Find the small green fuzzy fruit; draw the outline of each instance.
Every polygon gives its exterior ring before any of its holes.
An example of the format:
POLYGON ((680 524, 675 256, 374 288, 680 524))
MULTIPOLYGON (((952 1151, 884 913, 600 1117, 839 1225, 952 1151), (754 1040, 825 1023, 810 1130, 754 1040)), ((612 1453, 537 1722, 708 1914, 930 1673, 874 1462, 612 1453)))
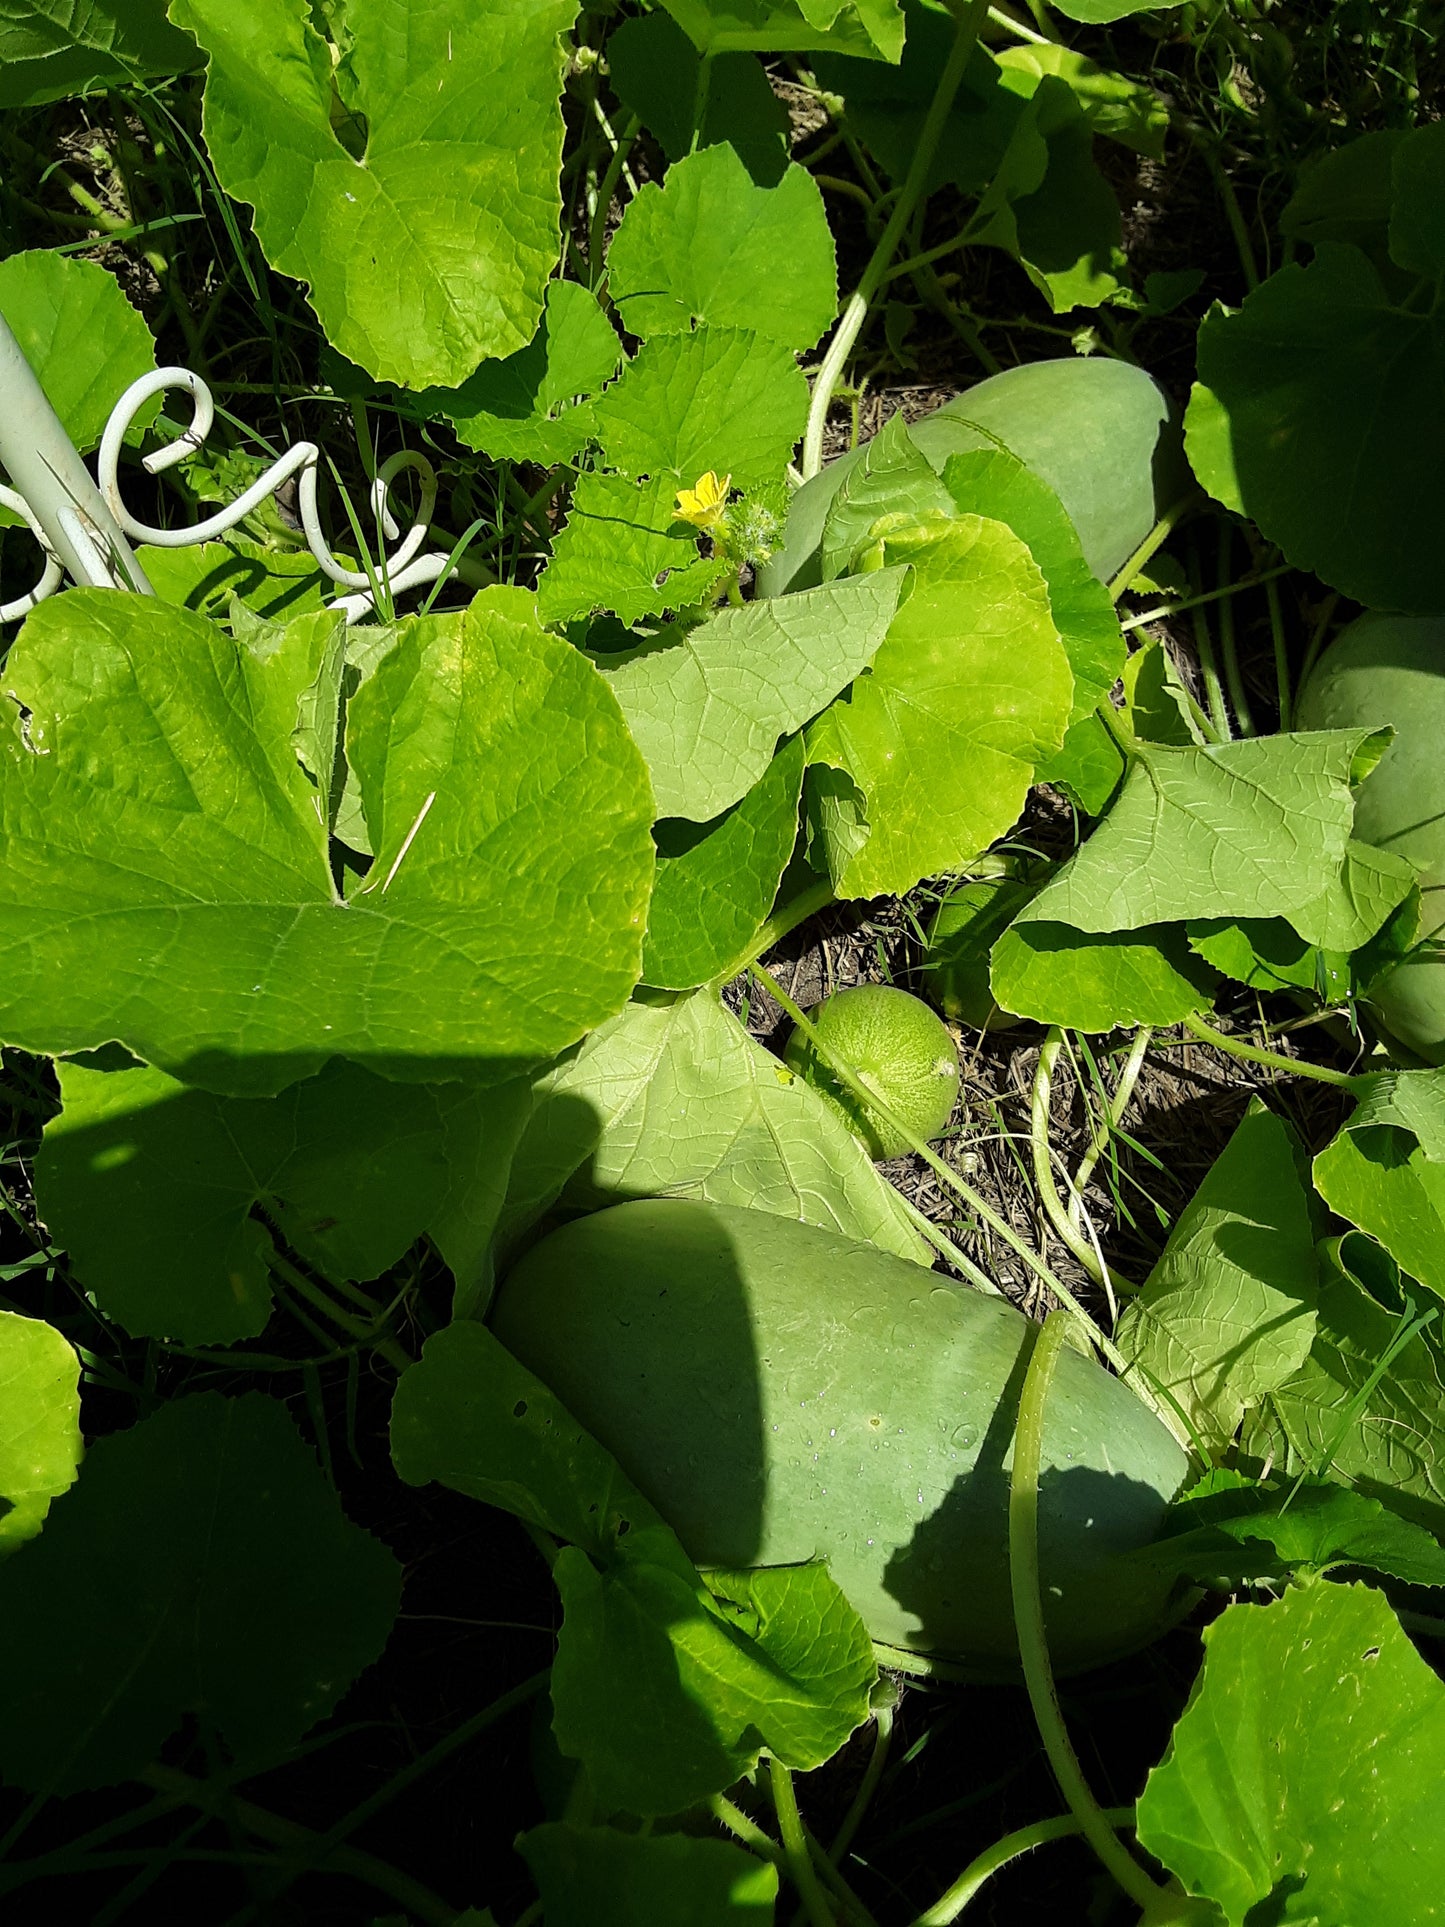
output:
MULTIPOLYGON (((822 1041, 896 1114, 914 1136, 926 1142, 940 1136, 951 1116, 959 1089, 959 1061, 954 1043, 941 1019, 918 998, 892 987, 867 985, 844 990, 825 1000, 808 1014, 822 1041)), ((801 1029, 795 1029, 785 1048, 785 1061, 837 1108, 876 1160, 905 1156, 911 1145, 882 1120, 866 1114, 862 1105, 817 1056, 801 1029)))
POLYGON ((941 901, 934 917, 923 962, 923 980, 928 992, 950 1019, 984 1030, 1004 1030, 1022 1021, 1015 1014, 1002 1010, 993 997, 990 975, 990 956, 994 944, 1038 891, 1038 883, 1002 877, 979 879, 960 886, 941 901))

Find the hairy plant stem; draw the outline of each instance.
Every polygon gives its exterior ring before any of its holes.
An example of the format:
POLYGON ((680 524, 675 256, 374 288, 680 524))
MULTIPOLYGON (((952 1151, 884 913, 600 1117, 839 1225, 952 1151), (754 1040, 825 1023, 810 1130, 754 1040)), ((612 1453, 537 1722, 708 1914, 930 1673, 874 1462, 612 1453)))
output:
MULTIPOLYGON (((1063 1032, 1058 1026, 1051 1026, 1041 1047, 1031 1090, 1030 1135, 1034 1182, 1045 1212, 1056 1234, 1108 1297, 1112 1313, 1118 1315, 1109 1270, 1101 1254, 1072 1219, 1058 1193, 1053 1170, 1054 1157, 1050 1136, 1051 1089, 1053 1072, 1063 1045, 1063 1032)), ((1072 1184, 1070 1203, 1082 1210, 1082 1200, 1072 1184)))
POLYGON ((789 1875, 802 1900, 811 1927, 836 1927, 835 1919, 821 1884, 805 1837, 790 1769, 774 1756, 769 1757, 770 1786, 777 1814, 789 1875))
POLYGON ((1361 1090, 1362 1074, 1347 1073, 1293 1058, 1270 1050, 1244 1043, 1213 1028, 1196 1016, 1187 1016, 1182 1021, 1185 1028, 1202 1041, 1243 1061, 1282 1071, 1290 1075, 1303 1077, 1355 1092, 1361 1090))
MULTIPOLYGON (((972 1860, 937 1903, 916 1918, 911 1927, 951 1927, 987 1882, 1007 1865, 1040 1846, 1061 1839, 1077 1837, 1083 1830, 1080 1820, 1073 1814, 1065 1814, 1017 1829, 990 1846, 972 1860)), ((1134 1817, 1134 1808, 1124 1807, 1103 1810, 1105 1820, 1113 1827, 1130 1826, 1134 1817)))
MULTIPOLYGON (((387 1317, 373 1302, 370 1319, 358 1317, 340 1308, 319 1285, 280 1253, 273 1253, 269 1261, 270 1269, 334 1325, 353 1339, 366 1344, 401 1374, 415 1361, 395 1339, 385 1333, 387 1317)), ((323 1340, 327 1334, 318 1333, 323 1340)))
POLYGON ((1050 1384, 1065 1340, 1065 1324, 1060 1312, 1049 1313, 1035 1341, 1019 1402, 1009 1496, 1009 1556, 1013 1608, 1026 1686, 1045 1753, 1070 1810, 1097 1857, 1127 1896, 1142 1909, 1144 1922, 1155 1927, 1201 1919, 1201 1910, 1184 1896, 1161 1887, 1143 1869, 1118 1837, 1111 1819, 1090 1790, 1068 1736, 1053 1677, 1045 1631, 1038 1558, 1038 1501, 1046 1405, 1050 1384))
POLYGON ((1193 490, 1164 512, 1134 552, 1108 584, 1109 593, 1115 602, 1126 592, 1135 577, 1161 547, 1186 514, 1201 499, 1198 490, 1193 490))
POLYGON ((843 1821, 828 1848, 828 1858, 835 1866, 840 1863, 864 1818, 881 1779, 890 1751, 893 1727, 893 1713, 890 1706, 881 1706, 875 1714, 875 1741, 863 1779, 843 1821))
POLYGON ((819 472, 822 465, 822 444, 832 397, 874 299, 882 287, 894 255, 926 187, 938 144, 988 11, 987 0, 964 0, 955 7, 956 30, 953 45, 919 134, 906 177, 896 195, 887 224, 838 323, 814 382, 803 448, 802 473, 806 480, 819 472))
MULTIPOLYGON (((245 1831, 258 1840, 296 1852, 308 1849, 320 1838, 310 1830, 251 1803, 233 1799, 229 1787, 219 1788, 159 1765, 135 1776, 158 1792, 175 1797, 215 1819, 224 1819, 228 1811, 245 1831)), ((372 1855, 347 1847, 335 1847, 326 1855, 325 1864, 335 1871, 347 1874, 397 1902, 428 1927, 452 1927, 459 1909, 410 1876, 372 1855)))

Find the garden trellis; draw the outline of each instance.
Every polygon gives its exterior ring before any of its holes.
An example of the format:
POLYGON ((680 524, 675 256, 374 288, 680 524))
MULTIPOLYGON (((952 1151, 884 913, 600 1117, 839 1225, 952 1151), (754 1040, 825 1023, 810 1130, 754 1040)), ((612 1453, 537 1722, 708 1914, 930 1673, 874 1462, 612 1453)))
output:
POLYGON ((155 594, 131 543, 178 549, 214 541, 243 522, 257 507, 295 477, 300 520, 308 548, 324 576, 341 591, 333 604, 352 622, 375 609, 379 592, 395 596, 449 577, 459 568, 454 556, 424 551, 438 489, 433 465, 421 450, 401 449, 378 466, 371 489, 371 511, 380 536, 399 545, 367 570, 350 569, 335 556, 321 528, 317 499, 322 450, 308 439, 295 442, 232 502, 195 524, 178 528, 150 526, 131 513, 122 497, 120 455, 137 417, 153 397, 179 391, 192 398, 193 418, 176 440, 142 458, 147 473, 158 475, 203 448, 215 422, 214 400, 205 380, 184 367, 170 366, 142 375, 118 397, 107 423, 98 454, 98 482, 92 478, 5 318, 0 314, 0 459, 14 485, 0 488, 0 503, 22 517, 45 553, 42 575, 28 592, 0 601, 0 621, 18 620, 61 587, 66 574, 76 584, 155 594), (415 475, 420 499, 416 517, 404 537, 391 511, 392 484, 403 471, 415 475))

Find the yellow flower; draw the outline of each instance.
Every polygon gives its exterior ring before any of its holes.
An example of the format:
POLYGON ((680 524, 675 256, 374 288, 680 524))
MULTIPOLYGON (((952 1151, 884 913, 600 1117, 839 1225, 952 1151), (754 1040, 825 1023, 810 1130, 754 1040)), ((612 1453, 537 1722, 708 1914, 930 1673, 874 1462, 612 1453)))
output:
POLYGON ((678 490, 674 514, 676 518, 687 522, 701 530, 714 530, 720 525, 731 485, 730 474, 721 478, 712 470, 700 476, 694 488, 678 490))

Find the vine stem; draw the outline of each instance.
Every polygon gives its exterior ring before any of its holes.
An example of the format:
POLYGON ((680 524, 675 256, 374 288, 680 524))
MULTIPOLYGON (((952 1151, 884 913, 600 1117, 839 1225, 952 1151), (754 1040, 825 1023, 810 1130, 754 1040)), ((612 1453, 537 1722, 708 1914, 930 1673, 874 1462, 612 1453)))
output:
MULTIPOLYGON (((1053 1170, 1053 1154, 1050 1139, 1052 1077, 1063 1043, 1063 1032, 1058 1026, 1051 1026, 1041 1047, 1031 1090, 1030 1139, 1035 1184, 1047 1217, 1057 1235, 1109 1297, 1111 1310, 1115 1310, 1113 1289, 1106 1263, 1070 1215, 1058 1193, 1053 1170)), ((1071 1203, 1082 1211, 1080 1195, 1071 1187, 1071 1203)))
POLYGON ((1071 1219, 1081 1215, 1084 1192, 1112 1133, 1118 1129, 1137 1084, 1153 1035, 1153 1027, 1139 1026, 1112 1097, 1108 1100, 1072 1181, 1073 1198, 1070 1207, 1071 1219))
MULTIPOLYGON (((916 1918, 911 1927, 950 1927, 993 1875, 1038 1846, 1077 1835, 1083 1830, 1079 1819, 1071 1813, 1027 1825, 1007 1835, 974 1858, 935 1905, 916 1918)), ((1133 1807, 1103 1809, 1105 1819, 1113 1826, 1128 1826, 1134 1819, 1133 1807)))
POLYGON ((1161 547, 1187 512, 1200 499, 1198 490, 1194 490, 1166 510, 1107 586, 1112 600, 1117 602, 1128 589, 1135 577, 1161 547))
POLYGON ((1362 1082, 1362 1075, 1342 1072, 1239 1041, 1214 1029, 1197 1016, 1186 1016, 1182 1021, 1183 1027, 1204 1042, 1244 1061, 1317 1081, 1358 1093, 1362 1082))
POLYGON ((945 124, 988 13, 988 0, 969 0, 955 15, 957 25, 953 45, 926 115, 905 179, 895 198, 887 224, 838 323, 815 380, 804 439, 802 473, 806 480, 817 474, 822 466, 822 442, 832 398, 871 304, 883 284, 894 255, 923 194, 945 124))
POLYGON ((774 1755, 769 1757, 770 1784, 789 1874, 799 1894, 812 1927, 837 1927, 814 1865, 805 1836, 790 1769, 774 1755))
POLYGON ((1043 1260, 959 1173, 937 1156, 857 1074, 820 1035, 812 1023, 766 970, 754 963, 749 972, 800 1029, 819 1058, 856 1099, 893 1130, 980 1219, 1007 1244, 1078 1323, 1088 1339, 1188 1451, 1191 1442, 1176 1410, 1161 1400, 1043 1260))
POLYGON ((1050 1312, 1036 1338, 1019 1402, 1009 1494, 1009 1552, 1012 1599, 1025 1683, 1045 1753, 1077 1826, 1117 1884, 1141 1909, 1147 1927, 1161 1927, 1199 1919, 1201 1910, 1184 1896, 1159 1885, 1145 1871, 1121 1841, 1110 1818, 1090 1790, 1068 1736, 1053 1677, 1046 1641, 1038 1558, 1038 1502, 1045 1413, 1049 1389, 1066 1336, 1064 1317, 1050 1312))

